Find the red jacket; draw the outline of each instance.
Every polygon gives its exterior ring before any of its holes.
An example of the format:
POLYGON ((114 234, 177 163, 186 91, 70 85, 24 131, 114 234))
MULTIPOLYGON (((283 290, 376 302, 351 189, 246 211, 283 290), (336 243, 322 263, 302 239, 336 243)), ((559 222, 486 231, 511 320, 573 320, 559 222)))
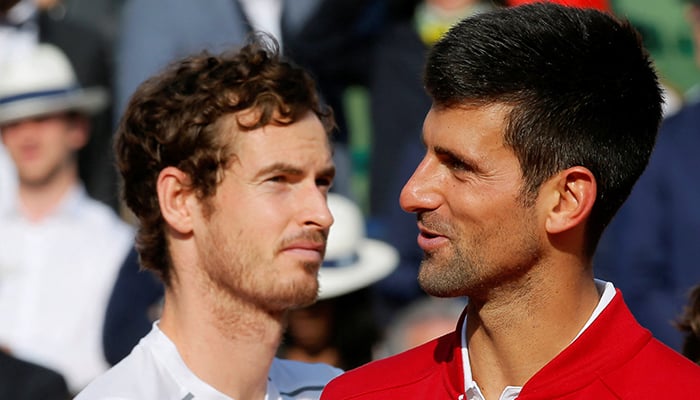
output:
MULTIPOLYGON (((700 399, 700 367, 653 338, 649 332, 638 324, 628 309, 619 290, 612 301, 582 335, 535 374, 523 387, 517 400, 588 399, 700 399)), ((457 400, 464 392, 460 336, 462 318, 456 331, 398 355, 376 361, 346 373, 331 381, 322 392, 321 400, 357 399, 367 400, 378 399, 446 399, 457 400)))

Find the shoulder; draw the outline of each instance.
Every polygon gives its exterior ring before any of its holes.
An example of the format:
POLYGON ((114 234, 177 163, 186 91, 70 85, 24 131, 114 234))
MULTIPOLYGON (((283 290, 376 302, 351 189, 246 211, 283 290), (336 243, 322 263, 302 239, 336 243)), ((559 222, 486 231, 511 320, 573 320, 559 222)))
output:
POLYGON ((152 346, 146 342, 155 340, 152 330, 134 349, 127 357, 103 374, 94 380, 82 391, 78 395, 74 400, 126 400, 184 398, 187 392, 175 379, 170 371, 171 365, 163 365, 152 351, 152 346))
POLYGON ((690 393, 696 393, 700 379, 700 367, 656 339, 652 338, 635 357, 629 360, 623 367, 612 372, 605 377, 606 384, 616 393, 637 393, 641 398, 649 394, 649 389, 655 390, 663 398, 683 398, 690 393))
MULTIPOLYGON (((82 391, 77 395, 76 400, 99 399, 138 399, 142 398, 145 390, 144 384, 147 380, 146 376, 152 371, 152 361, 148 360, 145 352, 141 351, 138 345, 132 353, 106 372, 95 379, 82 391)), ((150 385, 155 386, 155 381, 150 385)))
POLYGON ((269 375, 271 381, 284 398, 295 398, 301 395, 311 395, 314 393, 318 394, 329 381, 344 372, 339 369, 323 363, 309 363, 275 358, 271 367, 269 375))
POLYGON ((329 383, 323 393, 322 399, 326 400, 341 399, 378 399, 410 394, 411 398, 422 398, 421 390, 429 390, 437 397, 441 391, 451 392, 459 387, 463 387, 461 380, 461 358, 458 354, 459 346, 456 333, 453 332, 422 345, 394 356, 372 362, 363 366, 347 372, 329 383))
POLYGON ((690 383, 695 387, 700 383, 700 366, 699 366, 658 340, 653 338, 639 355, 638 363, 642 366, 653 367, 655 378, 661 383, 667 384, 676 381, 690 383))

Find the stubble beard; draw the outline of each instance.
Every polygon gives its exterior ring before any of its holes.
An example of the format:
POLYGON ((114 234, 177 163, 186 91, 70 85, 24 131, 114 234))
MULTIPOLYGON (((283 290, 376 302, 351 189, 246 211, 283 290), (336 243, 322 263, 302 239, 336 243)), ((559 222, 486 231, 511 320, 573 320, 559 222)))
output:
POLYGON ((490 290, 520 281, 542 257, 541 249, 536 238, 532 232, 527 232, 512 242, 510 246, 515 250, 513 254, 513 264, 499 264, 495 261, 484 258, 484 251, 499 252, 509 250, 504 248, 487 250, 487 244, 481 240, 469 241, 460 240, 458 236, 452 235, 449 246, 434 252, 425 252, 422 260, 418 277, 419 284, 425 292, 437 297, 482 297, 487 296, 490 290))
POLYGON ((440 254, 437 252, 426 252, 421 263, 418 278, 419 284, 424 291, 429 294, 438 297, 451 297, 466 296, 469 291, 469 288, 475 285, 475 275, 474 268, 459 248, 453 248, 454 254, 448 257, 444 254, 440 254))
POLYGON ((311 304, 316 301, 319 287, 317 275, 320 264, 305 262, 290 269, 301 269, 309 275, 313 275, 313 279, 298 279, 292 282, 284 275, 289 274, 288 265, 279 267, 274 264, 276 260, 275 256, 265 257, 259 253, 253 243, 246 242, 245 233, 238 234, 236 239, 228 241, 223 240, 222 232, 213 232, 210 243, 205 249, 200 249, 200 257, 210 292, 217 293, 223 305, 232 302, 242 303, 272 313, 278 313, 311 304), (237 243, 236 247, 230 244, 237 243))

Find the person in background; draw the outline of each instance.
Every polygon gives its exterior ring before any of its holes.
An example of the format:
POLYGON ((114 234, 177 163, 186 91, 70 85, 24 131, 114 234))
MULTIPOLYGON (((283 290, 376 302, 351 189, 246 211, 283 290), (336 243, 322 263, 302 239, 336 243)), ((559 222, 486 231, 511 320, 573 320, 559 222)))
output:
POLYGON ((70 396, 65 379, 57 372, 39 365, 22 360, 12 356, 0 350, 0 398, 4 399, 21 400, 69 400, 70 396))
POLYGON ((133 229, 106 205, 88 196, 78 173, 78 153, 90 139, 90 116, 103 109, 106 103, 106 93, 99 87, 80 88, 70 63, 62 51, 53 45, 39 44, 26 54, 0 65, 0 135, 17 173, 17 194, 12 203, 0 215, 0 346, 6 347, 17 357, 55 370, 65 377, 71 392, 75 393, 108 367, 100 351, 101 328, 108 297, 119 267, 133 242, 133 229))
POLYGON ((460 316, 465 305, 464 299, 446 299, 427 296, 415 300, 404 307, 387 323, 387 327, 382 340, 375 349, 373 359, 381 359, 394 355, 418 346, 454 330, 455 322, 460 316))
MULTIPOLYGON (((327 8, 339 8, 339 0, 208 0, 206 7, 199 3, 188 0, 125 0, 120 18, 114 57, 115 61, 115 117, 120 118, 129 98, 140 83, 172 61, 193 53, 204 50, 217 53, 229 48, 242 46, 248 36, 263 31, 277 39, 284 54, 313 73, 320 61, 307 57, 309 44, 314 54, 323 53, 323 49, 308 36, 299 37, 309 24, 318 25, 318 20, 324 20, 327 8)), ((333 191, 350 196, 351 159, 345 144, 343 129, 334 134, 334 160, 337 172, 333 191)), ((343 128, 342 111, 332 96, 319 86, 324 101, 334 107, 336 122, 343 128)), ((345 0, 341 3, 357 8, 354 4, 377 0, 345 0)), ((323 55, 324 61, 332 57, 323 55)), ((319 76, 316 71, 312 76, 319 76)))
POLYGON ((129 355, 81 392, 76 399, 126 398, 131 399, 264 399, 317 399, 324 384, 342 371, 327 365, 302 363, 274 358, 281 340, 287 310, 314 303, 318 290, 317 274, 324 255, 329 228, 334 221, 325 201, 335 173, 329 134, 333 126, 332 112, 320 103, 312 78, 302 69, 280 56, 276 42, 267 36, 256 36, 241 49, 218 55, 202 53, 182 59, 141 84, 129 102, 118 131, 115 144, 117 163, 124 183, 123 197, 139 222, 136 244, 142 266, 157 273, 166 287, 161 317, 129 355))
POLYGON ((164 294, 164 287, 160 279, 150 270, 142 270, 137 250, 133 247, 121 266, 110 295, 105 314, 102 332, 102 345, 105 358, 112 367, 128 355, 141 338, 151 330, 153 322, 160 317, 162 310, 162 302, 164 294))
POLYGON ((695 363, 700 364, 700 285, 696 285, 690 292, 689 298, 683 314, 677 326, 684 335, 684 341, 682 349, 683 354, 695 363))
MULTIPOLYGON (((696 183, 695 171, 700 170, 700 159, 695 155, 700 146, 700 102, 688 102, 680 111, 663 120, 655 147, 647 168, 636 184, 630 196, 610 224, 603 235, 594 258, 594 265, 600 277, 615 281, 625 294, 626 300, 634 316, 660 340, 677 351, 681 350, 683 337, 674 324, 677 315, 681 313, 687 300, 687 294, 695 283, 700 281, 700 269, 697 264, 700 254, 697 239, 700 235, 700 214, 697 210, 697 205, 700 200, 700 184, 696 183)), ((688 1, 688 19, 691 25, 696 46, 700 46, 700 0, 688 1)), ((700 66, 700 51, 697 61, 700 66)))
POLYGON ((5 0, 0 2, 0 64, 17 58, 31 51, 38 44, 48 43, 61 49, 71 63, 78 83, 84 87, 101 87, 105 90, 108 100, 100 110, 90 115, 90 140, 78 153, 79 160, 78 165, 79 176, 90 196, 118 210, 118 184, 112 156, 111 142, 113 125, 112 116, 112 72, 111 41, 95 26, 78 19, 66 18, 61 10, 61 2, 57 0, 5 0))
POLYGON ((417 240, 425 255, 417 279, 428 295, 470 298, 455 330, 414 349, 350 371, 331 381, 322 394, 323 400, 400 398, 405 399, 639 399, 661 394, 668 398, 682 398, 696 391, 700 376, 700 367, 655 339, 634 318, 613 283, 594 279, 592 259, 599 237, 643 171, 653 147, 662 113, 661 89, 651 61, 636 30, 628 23, 604 12, 543 2, 495 10, 462 20, 431 48, 426 64, 425 87, 434 102, 423 123, 424 157, 403 189, 399 200, 403 209, 416 214, 419 231, 417 240))

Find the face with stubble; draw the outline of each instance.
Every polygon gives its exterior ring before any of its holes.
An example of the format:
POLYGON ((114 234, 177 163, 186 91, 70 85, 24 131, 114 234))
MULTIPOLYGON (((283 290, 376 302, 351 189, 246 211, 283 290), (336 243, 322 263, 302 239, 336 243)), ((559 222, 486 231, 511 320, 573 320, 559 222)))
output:
POLYGON ((506 106, 496 104, 476 107, 446 108, 432 107, 424 122, 423 139, 427 150, 423 159, 403 189, 400 200, 403 209, 417 214, 419 232, 418 243, 425 253, 419 274, 419 283, 427 293, 441 297, 465 296, 476 297, 485 295, 492 290, 522 279, 541 256, 541 245, 534 208, 525 204, 522 197, 523 180, 519 161, 511 149, 503 143, 503 134, 508 110, 506 106))
MULTIPOLYGON (((327 237, 333 218, 327 206, 326 197, 334 175, 330 143, 320 120, 311 112, 303 118, 287 126, 270 125, 257 129, 233 134, 233 161, 225 170, 221 184, 198 220, 195 232, 199 259, 206 274, 210 291, 226 297, 235 297, 238 301, 259 309, 276 312, 309 304, 316 300, 318 289, 317 274, 324 256, 327 237)), ((235 130, 235 123, 229 123, 229 129, 235 130)))

